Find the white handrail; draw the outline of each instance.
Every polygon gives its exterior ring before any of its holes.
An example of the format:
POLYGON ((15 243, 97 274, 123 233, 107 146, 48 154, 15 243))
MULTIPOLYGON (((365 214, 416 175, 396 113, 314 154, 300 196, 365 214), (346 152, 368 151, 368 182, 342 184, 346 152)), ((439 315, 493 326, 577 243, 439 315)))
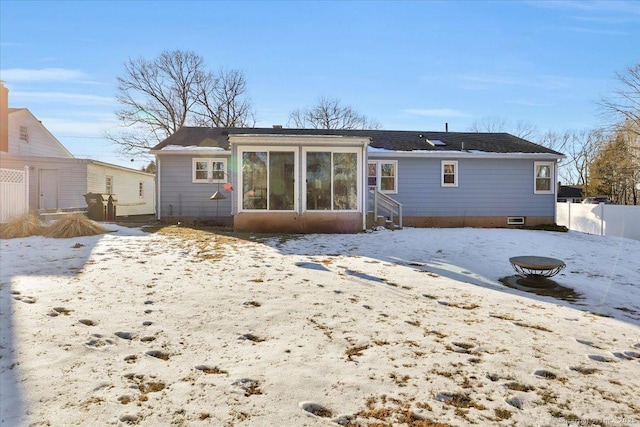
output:
POLYGON ((381 192, 375 187, 369 187, 369 191, 373 193, 373 206, 374 218, 378 218, 378 209, 381 208, 387 212, 389 216, 391 221, 394 222, 394 216, 398 218, 398 225, 401 229, 403 225, 402 223, 403 219, 402 211, 403 205, 399 202, 385 194, 381 192))

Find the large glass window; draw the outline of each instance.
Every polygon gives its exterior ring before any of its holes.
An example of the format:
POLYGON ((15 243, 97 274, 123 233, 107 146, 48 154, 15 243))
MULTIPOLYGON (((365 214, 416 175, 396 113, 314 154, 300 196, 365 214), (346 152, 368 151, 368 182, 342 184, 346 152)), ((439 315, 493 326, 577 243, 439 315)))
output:
POLYGON ((307 165, 306 163, 307 176, 306 180, 307 184, 307 210, 331 210, 331 195, 332 191, 331 186, 331 152, 309 152, 307 155, 307 165))
POLYGON ((358 161, 356 153, 307 152, 306 169, 307 210, 357 210, 358 196, 358 180, 357 173, 358 161))
POLYGON ((534 194, 553 194, 552 178, 553 166, 553 162, 535 162, 534 169, 535 177, 535 181, 534 194))
POLYGON ((254 210, 294 210, 295 204, 295 156, 293 151, 282 152, 274 151, 242 152, 242 180, 243 186, 242 205, 243 209, 254 210))

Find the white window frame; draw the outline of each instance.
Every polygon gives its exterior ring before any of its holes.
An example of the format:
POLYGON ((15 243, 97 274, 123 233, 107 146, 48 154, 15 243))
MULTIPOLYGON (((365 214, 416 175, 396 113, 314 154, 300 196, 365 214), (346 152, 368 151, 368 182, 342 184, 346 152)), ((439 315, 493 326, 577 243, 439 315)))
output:
MULTIPOLYGON (((243 197, 244 179, 242 171, 238 172, 238 189, 239 187, 237 203, 238 212, 263 213, 275 213, 298 212, 298 207, 299 193, 300 189, 297 182, 299 167, 299 152, 297 147, 283 146, 242 146, 238 148, 238 161, 239 167, 242 167, 242 162, 243 154, 247 152, 290 152, 294 153, 294 185, 294 206, 292 210, 273 210, 269 209, 270 180, 269 169, 269 161, 267 161, 267 209, 244 209, 243 197)), ((270 158, 268 153, 267 158, 270 158)))
POLYGON ((320 214, 330 212, 361 212, 363 196, 362 191, 362 182, 363 170, 362 152, 359 148, 343 147, 303 147, 302 170, 303 181, 302 190, 302 202, 303 212, 313 214, 317 213, 320 214), (331 161, 331 181, 332 185, 331 194, 331 201, 332 209, 328 210, 307 210, 307 184, 306 180, 307 172, 307 152, 328 152, 332 154, 331 161), (333 153, 345 153, 356 154, 356 186, 357 190, 356 209, 344 210, 333 209, 334 200, 333 185, 334 178, 333 173, 333 153))
POLYGON ((458 177, 459 176, 458 161, 456 160, 441 160, 441 172, 440 176, 441 180, 441 187, 458 187, 458 182, 459 184, 458 177), (445 166, 449 165, 454 165, 454 183, 445 183, 445 166))
POLYGON ((555 184, 554 186, 555 178, 555 170, 554 166, 555 162, 551 161, 534 161, 533 180, 534 194, 555 194, 555 184), (538 171, 540 167, 544 167, 549 166, 549 190, 538 190, 537 185, 538 175, 538 171))
POLYGON ((367 165, 367 181, 369 177, 368 172, 368 164, 376 164, 376 189, 381 192, 385 194, 398 194, 398 160, 368 160, 367 165), (395 173, 394 178, 394 186, 393 190, 382 190, 381 182, 382 180, 382 164, 393 164, 395 173))
POLYGON ((227 158, 192 158, 192 183, 223 183, 227 182, 227 158), (207 178, 196 178, 196 162, 207 162, 207 178), (222 170, 224 173, 222 179, 213 179, 213 163, 220 163, 223 165, 222 170))

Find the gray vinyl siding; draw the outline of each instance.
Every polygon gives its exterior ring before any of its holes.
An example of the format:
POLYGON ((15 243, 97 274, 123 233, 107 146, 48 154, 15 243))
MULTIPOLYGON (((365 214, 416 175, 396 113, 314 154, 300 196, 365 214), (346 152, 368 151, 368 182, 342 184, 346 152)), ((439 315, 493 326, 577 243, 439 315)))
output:
MULTIPOLYGON (((223 193, 228 198, 216 202, 210 200, 211 195, 218 190, 218 184, 192 183, 192 158, 227 158, 227 165, 229 169, 229 157, 213 154, 207 156, 199 155, 168 155, 158 156, 160 164, 159 175, 159 186, 161 194, 159 196, 159 211, 160 217, 175 216, 204 217, 215 217, 217 213, 222 217, 231 215, 231 202, 236 191, 223 193)), ((219 184, 219 190, 223 191, 223 184, 219 184)))
POLYGON ((29 205, 30 209, 40 209, 40 197, 41 185, 39 181, 40 170, 52 170, 57 171, 57 178, 58 182, 57 189, 58 193, 57 202, 57 209, 83 208, 86 207, 86 202, 83 196, 87 191, 87 162, 82 160, 77 159, 26 157, 11 157, 7 156, 2 158, 2 167, 6 168, 21 169, 27 164, 29 167, 29 205))
MULTIPOLYGON (((448 159, 458 161, 458 187, 441 187, 441 159, 415 158, 398 158, 398 194, 388 195, 403 204, 403 216, 432 216, 436 217, 457 216, 555 216, 555 194, 534 194, 534 160, 522 159, 448 159)), ((384 159, 394 160, 392 156, 384 159)))

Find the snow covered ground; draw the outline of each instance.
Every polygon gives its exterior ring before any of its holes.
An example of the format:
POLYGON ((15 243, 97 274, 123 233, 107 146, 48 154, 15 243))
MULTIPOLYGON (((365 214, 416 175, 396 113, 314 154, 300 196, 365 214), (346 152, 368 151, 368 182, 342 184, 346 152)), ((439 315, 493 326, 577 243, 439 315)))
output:
POLYGON ((65 239, 35 237, 0 241, 0 418, 2 426, 85 426, 106 425, 177 426, 482 425, 548 426, 567 425, 632 425, 640 423, 640 241, 574 233, 495 229, 408 229, 357 234, 237 238, 173 226, 154 233, 108 224, 112 232, 99 236, 65 239), (563 259, 568 267, 556 277, 555 297, 515 289, 502 283, 519 286, 507 258, 518 255, 541 255, 563 259))

